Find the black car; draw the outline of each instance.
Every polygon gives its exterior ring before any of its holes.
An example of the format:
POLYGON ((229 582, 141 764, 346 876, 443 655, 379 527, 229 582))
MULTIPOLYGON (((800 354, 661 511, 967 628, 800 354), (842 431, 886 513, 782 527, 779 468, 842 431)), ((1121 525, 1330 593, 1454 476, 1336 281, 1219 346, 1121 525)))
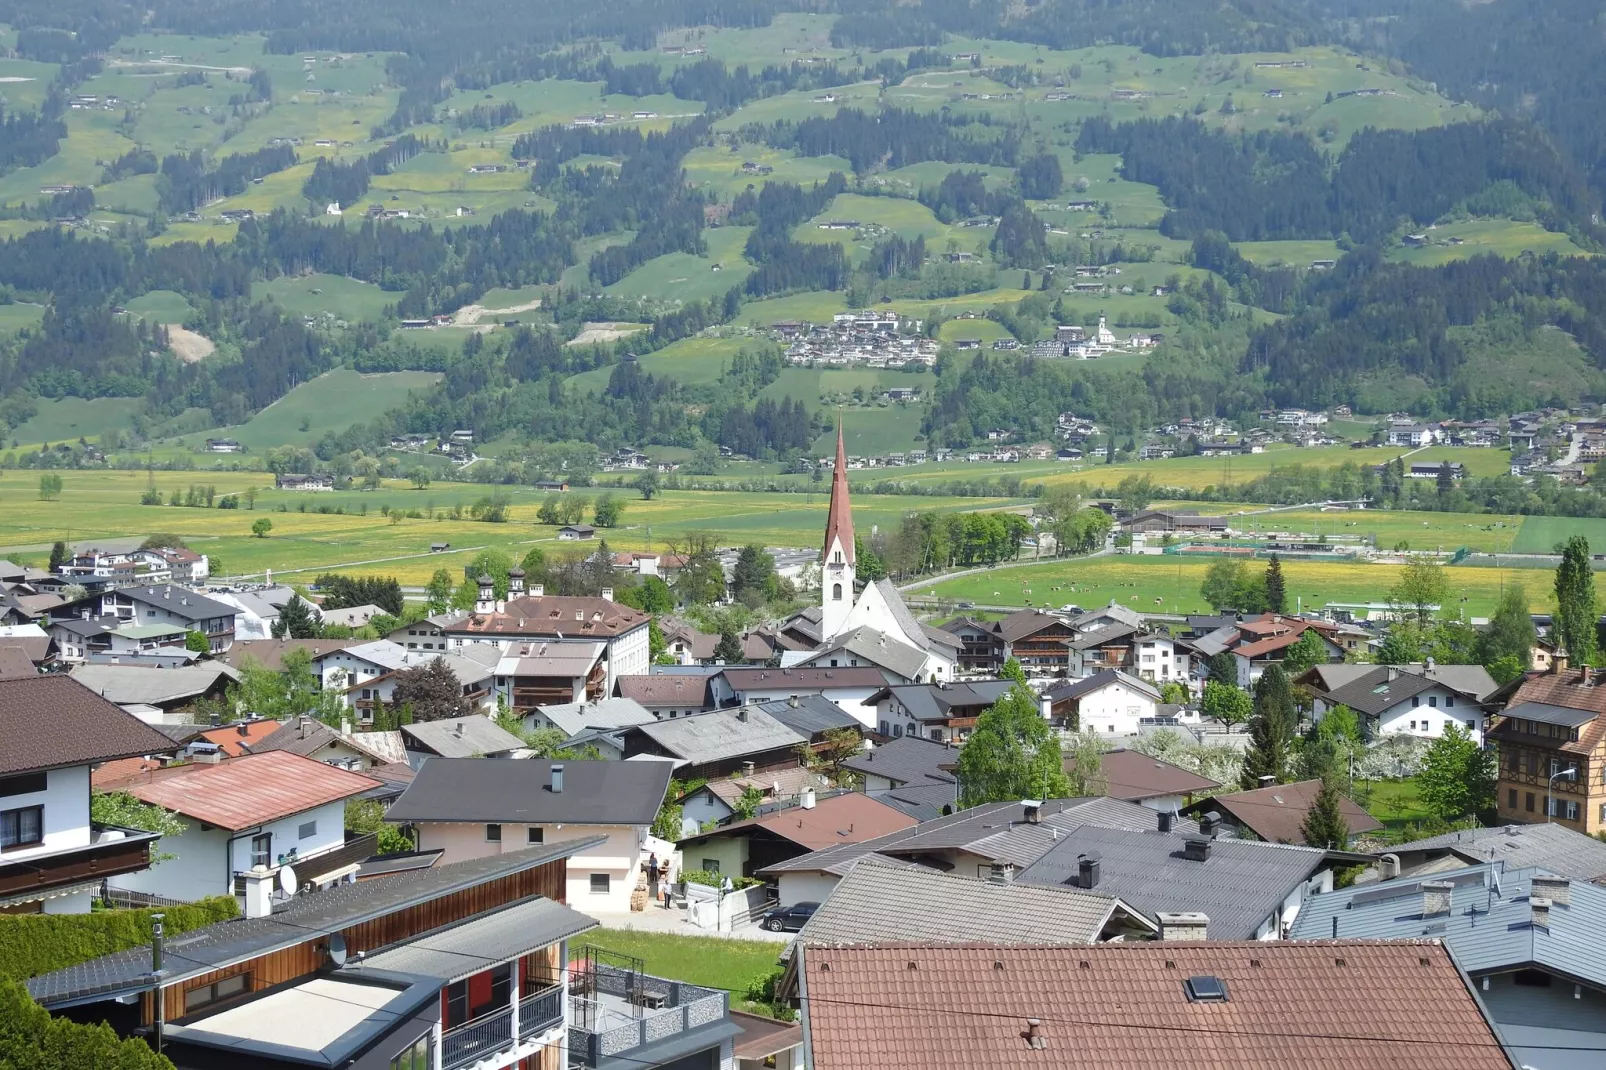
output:
POLYGON ((789 907, 776 909, 763 915, 760 923, 763 928, 772 932, 799 931, 817 910, 820 904, 816 902, 801 902, 789 907))

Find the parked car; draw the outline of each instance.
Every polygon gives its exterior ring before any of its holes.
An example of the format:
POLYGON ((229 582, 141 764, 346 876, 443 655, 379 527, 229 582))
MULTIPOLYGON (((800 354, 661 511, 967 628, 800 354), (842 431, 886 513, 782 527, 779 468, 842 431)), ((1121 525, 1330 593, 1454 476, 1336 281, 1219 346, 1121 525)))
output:
POLYGON ((819 902, 801 902, 789 907, 781 908, 769 912, 762 916, 761 927, 771 932, 799 931, 819 908, 819 902))

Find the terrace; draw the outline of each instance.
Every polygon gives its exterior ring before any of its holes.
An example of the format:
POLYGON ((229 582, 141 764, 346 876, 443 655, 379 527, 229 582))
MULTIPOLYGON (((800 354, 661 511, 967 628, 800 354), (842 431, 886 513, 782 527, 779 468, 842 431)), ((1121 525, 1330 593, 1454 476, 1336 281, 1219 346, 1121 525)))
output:
POLYGON ((708 1027, 729 1023, 728 994, 722 991, 644 974, 641 960, 587 945, 570 963, 570 1004, 569 1043, 571 1064, 596 1067, 606 1060, 651 1047, 686 1042, 685 1051, 694 1051, 704 1036, 709 1046, 723 1039, 708 1027))

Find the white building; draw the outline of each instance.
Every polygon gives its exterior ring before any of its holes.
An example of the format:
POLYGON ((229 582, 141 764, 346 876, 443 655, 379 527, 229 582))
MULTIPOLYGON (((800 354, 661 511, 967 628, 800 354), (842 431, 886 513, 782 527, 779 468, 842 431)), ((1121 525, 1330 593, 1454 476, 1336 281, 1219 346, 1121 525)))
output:
POLYGON ((1054 721, 1082 730, 1092 730, 1104 735, 1135 735, 1146 722, 1153 723, 1161 696, 1152 685, 1116 669, 1106 669, 1085 678, 1059 684, 1045 692, 1054 721))

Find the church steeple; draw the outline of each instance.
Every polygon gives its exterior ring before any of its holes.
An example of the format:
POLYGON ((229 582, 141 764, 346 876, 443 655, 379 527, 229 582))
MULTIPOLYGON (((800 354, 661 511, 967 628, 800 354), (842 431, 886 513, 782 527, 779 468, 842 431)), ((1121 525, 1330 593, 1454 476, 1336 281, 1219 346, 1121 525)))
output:
POLYGON ((847 479, 847 462, 842 428, 839 416, 835 464, 821 563, 822 597, 821 638, 825 639, 837 635, 853 606, 856 557, 854 532, 847 479))

